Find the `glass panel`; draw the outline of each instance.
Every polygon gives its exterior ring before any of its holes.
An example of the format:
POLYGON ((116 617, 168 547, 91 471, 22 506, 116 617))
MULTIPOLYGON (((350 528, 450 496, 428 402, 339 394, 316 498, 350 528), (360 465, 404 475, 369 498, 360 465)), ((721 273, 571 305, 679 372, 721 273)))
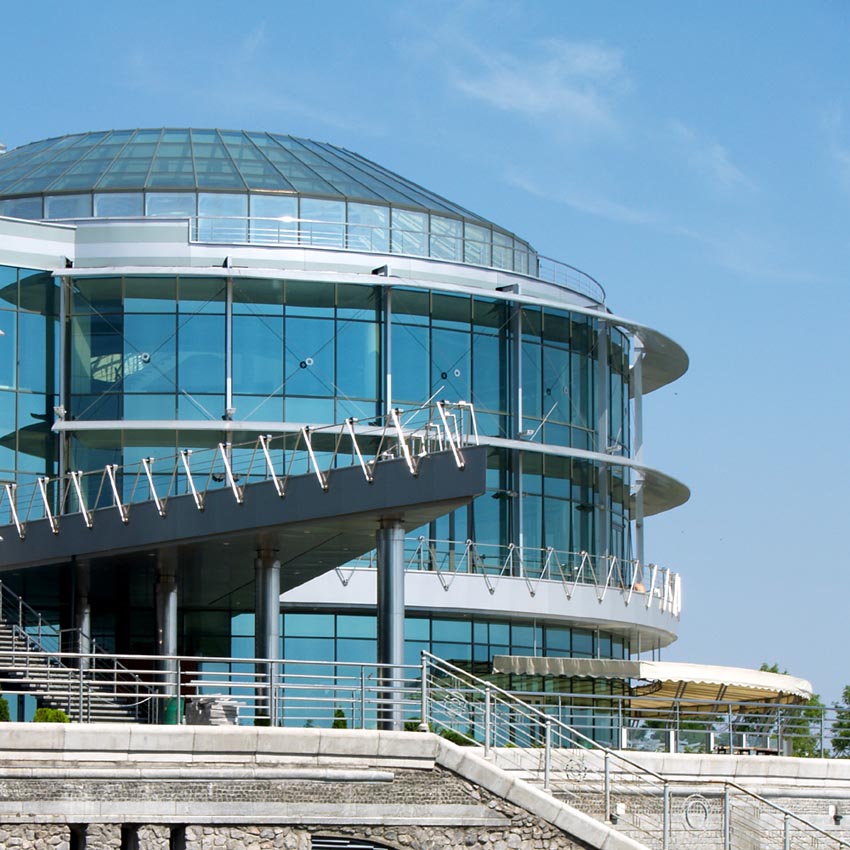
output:
POLYGON ((33 198, 25 198, 11 199, 0 201, 0 215, 16 218, 36 220, 42 218, 42 200, 40 196, 33 198))
POLYGON ((420 256, 427 256, 428 252, 427 235, 427 214, 408 210, 392 208, 392 252, 420 256))
POLYGON ((283 317, 259 316, 233 316, 233 392, 260 394, 269 394, 281 391, 283 383, 283 317))
POLYGON ((463 223, 459 220, 432 215, 431 222, 430 256, 442 259, 457 261, 463 258, 463 242, 462 237, 463 223))
POLYGON ((430 396, 429 385, 429 356, 430 348, 428 328, 393 323, 392 329, 392 354, 393 402, 399 401, 414 404, 423 402, 430 396))
POLYGON ((480 265, 490 265, 491 257, 491 233, 489 229, 466 222, 464 237, 464 262, 480 265))
POLYGON ((334 321, 325 319, 286 318, 286 361, 285 374, 287 395, 335 396, 334 367, 334 321))
POLYGON ((337 322, 337 394, 349 397, 375 399, 377 395, 379 361, 378 352, 378 326, 372 322, 337 322))
MULTIPOLYGON (((0 357, 0 388, 12 388, 16 387, 15 376, 15 371, 17 343, 16 313, 8 311, 0 311, 0 329, 3 333, 2 344, 7 349, 11 356, 0 357)), ((11 403, 14 409, 14 398, 11 403)))
POLYGON ((250 195, 250 241, 292 244, 297 242, 298 226, 296 220, 298 216, 298 198, 294 196, 264 195, 250 195))
POLYGON ((44 200, 45 206, 45 218, 50 219, 83 218, 92 216, 92 197, 89 193, 80 195, 46 196, 44 200))
POLYGON ((194 217, 196 213, 196 199, 194 193, 146 193, 146 217, 179 217, 183 218, 194 217))
POLYGON ((226 281, 222 278, 187 277, 179 278, 179 310, 181 314, 196 313, 223 313, 225 309, 226 293, 226 281))
POLYGON ((94 216, 99 217, 135 217, 143 215, 143 195, 139 193, 114 193, 110 194, 94 194, 94 216))
POLYGON ((301 198, 301 243, 319 247, 343 247, 344 229, 345 203, 341 201, 336 201, 307 198, 301 198))
POLYGON ((497 268, 508 269, 513 269, 513 258, 512 253, 513 239, 508 235, 495 230, 494 229, 493 234, 492 265, 497 268))
MULTIPOLYGON (((15 469, 16 426, 16 393, 0 389, 0 470, 10 471, 15 469)), ((0 359, 0 381, 4 381, 3 373, 7 370, 0 359)))
POLYGON ((179 342, 178 347, 178 388, 179 392, 198 393, 219 393, 224 391, 225 344, 223 317, 213 316, 194 316, 186 320, 182 320, 178 333, 179 342))
POLYGON ((124 374, 123 389, 128 392, 145 392, 158 393, 174 391, 176 378, 176 323, 174 314, 162 315, 131 314, 124 317, 124 355, 123 366, 124 374))
MULTIPOLYGON (((18 388, 39 392, 55 392, 57 381, 53 369, 54 364, 53 351, 58 339, 58 335, 55 321, 38 314, 22 312, 19 316, 19 331, 23 350, 19 356, 18 388)), ((3 341, 8 344, 8 336, 3 341)))
POLYGON ((198 193, 198 231, 197 238, 201 241, 224 242, 242 242, 247 240, 248 195, 244 194, 198 193))
POLYGON ((257 280, 243 279, 235 279, 233 283, 233 314, 263 315, 278 316, 283 314, 284 284, 282 280, 272 279, 261 279, 257 280))
POLYGON ((389 208, 371 204, 348 203, 348 245, 349 249, 377 252, 386 252, 389 248, 389 208))
MULTIPOLYGON (((437 329, 432 331, 432 357, 431 394, 438 392, 440 398, 456 401, 469 399, 470 353, 470 337, 469 333, 437 329)), ((428 395, 419 400, 424 402, 428 395)))
POLYGON ((125 292, 124 313, 172 313, 176 311, 176 282, 175 278, 141 277, 130 276, 124 279, 125 292))

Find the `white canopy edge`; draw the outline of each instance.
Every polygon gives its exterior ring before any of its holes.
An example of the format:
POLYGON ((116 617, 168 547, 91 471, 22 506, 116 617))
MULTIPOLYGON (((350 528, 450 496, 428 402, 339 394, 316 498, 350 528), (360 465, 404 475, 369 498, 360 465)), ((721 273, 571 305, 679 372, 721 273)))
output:
POLYGON ((563 676, 614 679, 636 679, 648 682, 706 685, 713 685, 725 690, 734 691, 740 700, 745 692, 752 692, 750 699, 767 699, 789 697, 805 700, 812 698, 813 690, 810 681, 793 676, 743 668, 680 662, 638 661, 607 659, 586 659, 496 655, 493 660, 493 672, 524 675, 563 676))

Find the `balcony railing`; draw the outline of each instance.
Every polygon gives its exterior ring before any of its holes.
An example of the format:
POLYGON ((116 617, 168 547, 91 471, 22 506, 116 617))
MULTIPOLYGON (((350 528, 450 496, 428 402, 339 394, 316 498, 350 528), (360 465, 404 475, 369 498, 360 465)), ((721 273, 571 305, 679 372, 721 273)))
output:
POLYGON ((588 274, 574 267, 548 257, 540 256, 525 244, 506 239, 511 244, 499 244, 495 239, 486 241, 467 235, 436 234, 388 225, 374 225, 295 218, 221 217, 198 216, 190 218, 190 241, 199 243, 291 246, 373 253, 389 253, 436 259, 516 272, 569 291, 582 294, 600 303, 605 303, 606 294, 601 284, 588 274))
MULTIPOLYGON (((505 546, 471 541, 434 540, 421 536, 407 538, 405 542, 405 570, 435 574, 445 590, 449 590, 457 575, 478 575, 492 593, 505 578, 522 579, 531 595, 536 594, 541 582, 557 582, 561 584, 567 599, 571 599, 579 586, 592 588, 600 604, 609 594, 619 594, 627 605, 641 605, 648 609, 652 608, 679 618, 682 606, 682 580, 679 574, 655 564, 643 564, 639 561, 610 555, 593 555, 585 551, 573 552, 550 548, 520 547, 513 544, 505 546)), ((345 585, 352 569, 377 567, 374 550, 336 570, 345 585)))

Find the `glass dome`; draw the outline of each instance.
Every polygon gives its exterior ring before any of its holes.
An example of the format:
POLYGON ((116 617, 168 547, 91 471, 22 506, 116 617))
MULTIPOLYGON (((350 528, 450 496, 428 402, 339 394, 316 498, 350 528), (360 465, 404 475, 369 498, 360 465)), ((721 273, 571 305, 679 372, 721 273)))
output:
POLYGON ((192 239, 205 242, 292 244, 423 256, 536 274, 538 257, 528 243, 470 211, 350 151, 328 144, 291 136, 260 132, 161 128, 81 133, 35 142, 0 155, 0 215, 28 219, 76 220, 94 217, 185 217, 193 220, 192 239))

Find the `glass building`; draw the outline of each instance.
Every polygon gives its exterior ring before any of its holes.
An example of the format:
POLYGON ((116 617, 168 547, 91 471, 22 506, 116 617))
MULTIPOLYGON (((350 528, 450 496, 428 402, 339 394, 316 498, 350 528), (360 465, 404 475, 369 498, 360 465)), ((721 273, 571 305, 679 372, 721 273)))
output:
MULTIPOLYGON (((576 268, 538 254, 526 239, 340 146, 271 133, 167 128, 82 133, 27 144, 0 155, 0 414, 0 480, 19 483, 210 446, 356 418, 367 422, 394 408, 412 408, 434 398, 471 402, 488 459, 487 493, 424 527, 406 530, 407 656, 414 664, 421 649, 484 671, 498 654, 625 659, 659 649, 675 640, 681 608, 681 577, 644 554, 644 519, 685 502, 688 488, 643 462, 643 395, 676 380, 687 368, 687 354, 664 334, 610 311, 601 284, 576 268)), ((281 596, 281 656, 291 659, 369 661, 375 658, 374 557, 364 553, 281 596)), ((250 657, 254 650, 254 615, 231 588, 223 591, 216 561, 177 565, 181 586, 179 648, 182 653, 250 657)), ((116 555, 92 566, 91 630, 100 645, 122 652, 151 652, 155 642, 153 566, 142 557, 116 555)), ((12 572, 4 578, 59 625, 73 621, 73 570, 68 562, 12 572)))

